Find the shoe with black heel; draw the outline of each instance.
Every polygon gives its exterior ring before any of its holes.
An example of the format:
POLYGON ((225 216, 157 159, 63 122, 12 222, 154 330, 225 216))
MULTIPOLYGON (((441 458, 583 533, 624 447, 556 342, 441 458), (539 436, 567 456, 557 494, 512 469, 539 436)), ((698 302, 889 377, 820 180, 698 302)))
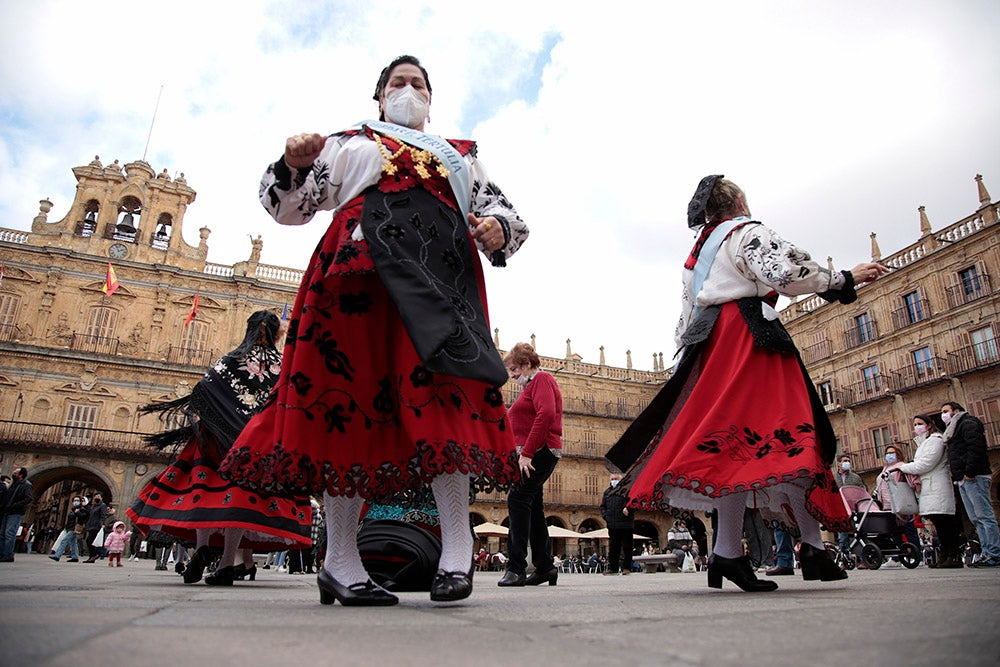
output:
POLYGON ((805 581, 836 581, 848 578, 847 572, 840 568, 825 549, 819 549, 807 543, 802 542, 799 555, 802 576, 805 581))
POLYGON ((202 546, 196 550, 190 561, 186 565, 182 572, 184 583, 189 584, 196 583, 202 579, 204 571, 208 564, 209 556, 209 546, 202 546))
POLYGON ((248 577, 250 581, 255 581, 257 570, 256 564, 254 563, 248 568, 245 564, 241 563, 236 565, 234 575, 236 579, 243 580, 248 577))
POLYGON ((473 571, 471 567, 468 572, 446 572, 442 570, 438 570, 433 580, 430 591, 430 599, 434 601, 445 602, 462 600, 470 596, 473 588, 473 571))
POLYGON ((718 589, 722 589, 722 579, 726 578, 743 590, 749 592, 766 592, 775 590, 779 587, 774 581, 758 580, 748 556, 733 559, 721 557, 713 553, 709 559, 707 573, 709 587, 718 589))
POLYGON ((330 605, 337 601, 346 606, 390 606, 398 604, 399 598, 387 591, 370 580, 348 586, 343 586, 324 569, 320 570, 317 579, 320 595, 321 604, 330 605))
POLYGON ((235 566, 228 566, 218 569, 209 575, 205 576, 204 580, 207 585, 214 586, 232 586, 235 578, 235 566))
POLYGON ((558 571, 555 567, 541 572, 537 569, 531 574, 526 577, 524 581, 524 586, 537 586, 546 583, 551 586, 557 585, 558 571))
POLYGON ((497 586, 504 587, 524 587, 526 580, 525 574, 515 572, 511 570, 507 570, 498 582, 497 586))

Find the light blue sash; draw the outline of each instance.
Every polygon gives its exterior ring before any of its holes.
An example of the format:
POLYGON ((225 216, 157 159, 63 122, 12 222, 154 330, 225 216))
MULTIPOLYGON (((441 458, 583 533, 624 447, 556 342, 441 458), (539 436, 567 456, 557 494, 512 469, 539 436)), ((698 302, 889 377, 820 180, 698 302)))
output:
POLYGON ((712 232, 703 245, 693 270, 692 291, 692 303, 695 303, 693 321, 698 312, 697 303, 697 298, 709 273, 718 251, 724 241, 736 226, 751 221, 748 217, 743 216, 721 223, 712 232))
POLYGON ((397 138, 409 144, 432 153, 447 167, 450 173, 448 179, 465 222, 469 212, 470 194, 470 179, 469 170, 461 154, 444 139, 407 127, 376 120, 368 120, 361 123, 356 127, 366 126, 381 133, 397 138))

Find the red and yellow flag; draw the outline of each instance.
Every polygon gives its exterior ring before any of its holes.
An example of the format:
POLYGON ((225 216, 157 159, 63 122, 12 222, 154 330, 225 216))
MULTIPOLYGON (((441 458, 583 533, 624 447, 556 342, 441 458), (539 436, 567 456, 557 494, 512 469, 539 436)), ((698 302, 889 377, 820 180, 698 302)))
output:
POLYGON ((196 292, 193 300, 191 309, 184 322, 184 325, 186 328, 195 317, 197 313, 199 297, 200 292, 196 292))
POLYGON ((101 290, 108 296, 110 296, 119 288, 120 284, 117 278, 114 269, 109 261, 107 268, 107 273, 105 282, 101 290))

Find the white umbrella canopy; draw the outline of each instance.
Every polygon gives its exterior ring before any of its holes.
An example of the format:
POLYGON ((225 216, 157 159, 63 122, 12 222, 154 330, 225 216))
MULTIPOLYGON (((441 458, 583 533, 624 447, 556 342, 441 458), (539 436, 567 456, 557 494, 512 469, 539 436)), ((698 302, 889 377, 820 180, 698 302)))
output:
MULTIPOLYGON (((581 534, 583 538, 590 539, 608 540, 610 538, 607 527, 581 534)), ((633 540, 649 540, 653 538, 647 536, 638 534, 633 534, 633 540)))
POLYGON ((497 524, 487 522, 472 528, 477 536, 508 536, 508 528, 497 524))
POLYGON ((549 525, 548 528, 548 533, 550 538, 560 539, 567 538, 576 538, 580 539, 584 537, 584 535, 580 533, 553 525, 549 525))

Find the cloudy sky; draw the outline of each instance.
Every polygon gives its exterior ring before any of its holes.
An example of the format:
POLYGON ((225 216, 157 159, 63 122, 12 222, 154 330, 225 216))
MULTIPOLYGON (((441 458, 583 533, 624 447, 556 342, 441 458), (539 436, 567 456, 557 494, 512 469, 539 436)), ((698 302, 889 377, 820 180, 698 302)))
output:
POLYGON ((251 234, 264 236, 263 263, 303 268, 330 216, 298 229, 277 226, 257 202, 257 185, 265 166, 281 154, 286 136, 304 131, 334 132, 378 113, 371 97, 379 70, 399 53, 417 54, 429 70, 434 91, 429 132, 478 140, 481 159, 532 229, 531 238, 505 269, 487 269, 492 321, 504 348, 535 333, 540 354, 562 357, 568 340, 585 361, 596 362, 604 345, 608 364, 623 366, 629 349, 636 369, 651 369, 654 352, 672 356, 682 262, 694 240, 685 220, 687 202, 702 175, 722 172, 745 188, 753 214, 820 259, 846 269, 870 257, 870 232, 876 232, 884 256, 915 241, 919 235, 917 206, 924 205, 935 229, 971 214, 979 207, 974 178, 980 172, 995 198, 1000 192, 1000 2, 982 1, 697 2, 435 2, 243 0, 239 3, 37 0, 0 6, 0 227, 29 229, 42 197, 54 202, 50 222, 65 217, 76 186, 70 170, 99 156, 105 164, 146 158, 156 172, 183 173, 198 195, 185 217, 184 238, 196 246, 200 226, 211 228, 209 261, 227 264, 248 258, 251 234))

